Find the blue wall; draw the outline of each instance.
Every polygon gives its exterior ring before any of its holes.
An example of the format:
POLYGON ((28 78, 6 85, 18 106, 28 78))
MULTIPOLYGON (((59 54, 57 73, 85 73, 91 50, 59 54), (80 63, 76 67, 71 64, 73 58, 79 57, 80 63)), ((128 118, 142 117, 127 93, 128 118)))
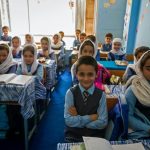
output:
POLYGON ((149 0, 141 0, 140 12, 138 24, 138 28, 136 37, 135 48, 143 45, 144 46, 149 46, 150 48, 150 1, 148 7, 146 7, 146 5, 149 0), (142 21, 141 20, 142 16, 144 12, 144 16, 144 17, 142 21), (145 14, 144 11, 144 10, 148 10, 147 11, 145 14), (141 23, 140 25, 140 20, 141 22, 141 23))
POLYGON ((96 33, 97 41, 100 42, 104 42, 104 38, 106 33, 110 32, 115 36, 113 37, 118 37, 122 38, 123 36, 124 19, 126 7, 126 1, 128 0, 116 0, 116 3, 107 8, 104 8, 104 3, 108 3, 110 1, 106 0, 97 0, 97 6, 96 23, 96 33))

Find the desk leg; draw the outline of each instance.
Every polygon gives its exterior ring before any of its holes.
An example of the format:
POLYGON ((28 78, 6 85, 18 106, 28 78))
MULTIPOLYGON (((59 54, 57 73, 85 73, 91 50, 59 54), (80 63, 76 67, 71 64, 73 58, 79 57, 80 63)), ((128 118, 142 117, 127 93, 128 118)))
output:
POLYGON ((28 120, 26 119, 24 119, 24 137, 25 135, 24 139, 25 141, 24 140, 25 144, 25 150, 28 150, 28 120))

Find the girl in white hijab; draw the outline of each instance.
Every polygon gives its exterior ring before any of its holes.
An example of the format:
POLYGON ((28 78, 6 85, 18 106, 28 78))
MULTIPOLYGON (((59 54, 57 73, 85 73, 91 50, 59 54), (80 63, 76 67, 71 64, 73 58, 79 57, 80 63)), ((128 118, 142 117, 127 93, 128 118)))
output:
POLYGON ((130 138, 149 138, 150 136, 150 50, 146 52, 145 52, 135 66, 135 70, 137 75, 131 77, 127 83, 128 84, 132 83, 131 84, 131 85, 127 90, 125 95, 126 97, 127 102, 129 106, 129 127, 135 132, 131 132, 129 135, 130 138))
POLYGON ((0 74, 2 74, 15 73, 16 71, 17 66, 16 62, 13 61, 12 53, 8 45, 4 44, 0 44, 0 74))
POLYGON ((35 46, 33 45, 28 45, 23 48, 22 57, 22 63, 18 66, 17 71, 16 73, 18 74, 29 75, 33 75, 37 76, 39 80, 42 80, 43 78, 43 66, 37 62, 37 50, 35 46))
POLYGON ((33 35, 29 34, 26 34, 25 37, 25 44, 22 46, 24 47, 28 45, 34 45, 36 48, 36 44, 35 44, 33 35))
POLYGON ((129 64, 127 67, 125 72, 123 76, 123 81, 126 82, 127 82, 130 77, 134 75, 136 75, 135 68, 136 63, 137 63, 140 58, 146 51, 150 50, 150 48, 145 46, 141 46, 141 47, 136 48, 134 54, 134 64, 129 64))
POLYGON ((14 36, 12 39, 11 44, 11 49, 13 57, 14 58, 21 58, 22 47, 21 46, 21 40, 18 36, 14 36))
POLYGON ((111 61, 120 60, 125 60, 126 58, 124 51, 122 49, 122 40, 119 38, 114 38, 112 44, 112 49, 108 54, 108 60, 113 60, 111 61))
POLYGON ((51 48, 54 50, 61 50, 63 47, 63 43, 61 42, 61 38, 60 34, 54 34, 53 37, 51 45, 51 48))
POLYGON ((46 57, 44 58, 49 59, 54 60, 55 58, 54 52, 51 48, 51 42, 50 38, 46 37, 42 37, 41 42, 41 49, 40 49, 37 57, 39 58, 42 57, 46 57))

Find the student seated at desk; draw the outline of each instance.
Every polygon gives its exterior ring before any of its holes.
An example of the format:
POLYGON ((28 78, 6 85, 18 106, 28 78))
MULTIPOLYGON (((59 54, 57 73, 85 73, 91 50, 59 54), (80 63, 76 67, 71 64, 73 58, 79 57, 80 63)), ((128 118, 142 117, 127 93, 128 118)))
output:
POLYGON ((113 60, 111 61, 120 60, 126 60, 126 56, 122 49, 122 40, 119 38, 114 38, 112 44, 112 49, 108 54, 108 60, 113 60))
POLYGON ((25 44, 22 46, 24 47, 28 45, 34 45, 36 48, 36 44, 35 44, 33 35, 29 34, 25 34, 25 44))
POLYGON ((21 44, 21 39, 17 36, 15 36, 12 38, 11 49, 13 57, 14 58, 21 58, 22 49, 21 44))
POLYGON ((150 50, 145 53, 142 56, 136 65, 135 64, 135 69, 137 73, 138 74, 134 76, 129 79, 131 83, 131 85, 127 90, 125 95, 127 102, 127 103, 129 106, 129 128, 132 129, 133 132, 129 133, 129 138, 137 139, 138 138, 142 139, 145 138, 150 138, 150 50))
POLYGON ((36 48, 32 45, 28 45, 24 47, 22 53, 22 62, 18 67, 16 73, 16 74, 20 75, 18 74, 27 75, 33 75, 37 76, 37 77, 41 82, 43 79, 43 66, 37 62, 37 52, 36 48))
POLYGON ((112 50, 112 45, 113 35, 111 33, 107 33, 105 36, 105 43, 103 44, 102 45, 101 51, 108 52, 111 50, 112 50))
POLYGON ((17 66, 16 62, 13 61, 12 53, 8 45, 4 44, 0 44, 0 74, 4 74, 15 73, 17 68, 17 66))
POLYGON ((81 32, 81 30, 77 29, 76 28, 75 35, 76 36, 74 41, 73 42, 73 47, 78 47, 76 46, 80 45, 80 40, 79 39, 81 32))
POLYGON ((9 47, 10 46, 12 38, 13 37, 9 36, 9 27, 7 26, 3 26, 2 29, 3 34, 0 39, 2 41, 4 41, 8 42, 9 47))
POLYGON ((59 33, 61 37, 61 41, 63 44, 63 46, 66 46, 66 44, 64 40, 63 41, 64 33, 63 31, 59 31, 59 33))
MULTIPOLYGON (((10 50, 8 45, 4 44, 0 44, 0 74, 4 74, 15 73, 17 68, 17 64, 13 61, 11 50, 10 50)), ((6 111, 6 105, 0 105, 0 116, 1 114, 0 121, 0 130, 3 130, 3 132, 9 129, 8 120, 8 119, 6 111)))
POLYGON ((66 126, 66 130, 65 134, 66 136, 66 141, 73 142, 78 142, 82 141, 82 136, 103 137, 105 132, 105 127, 107 126, 108 118, 107 108, 106 101, 106 97, 105 93, 101 90, 95 87, 94 82, 97 75, 98 70, 98 66, 96 61, 93 57, 89 56, 84 56, 80 57, 76 64, 76 74, 79 81, 79 84, 76 85, 68 90, 65 97, 65 108, 64 115, 66 126))
POLYGON ((79 37, 80 44, 77 45, 77 50, 79 50, 80 45, 83 43, 86 38, 86 32, 85 34, 84 32, 80 34, 79 37))
POLYGON ((51 50, 51 42, 50 38, 46 37, 43 37, 41 40, 41 49, 39 51, 37 58, 44 57, 47 59, 49 59, 54 60, 55 58, 54 52, 55 51, 51 50))
MULTIPOLYGON (((103 65, 98 64, 98 69, 97 76, 95 82, 95 86, 98 88, 102 90, 104 90, 104 88, 103 84, 104 84, 108 83, 110 78, 110 74, 108 70, 102 66, 103 65)), ((94 43, 90 40, 88 39, 84 41, 80 47, 78 55, 78 59, 79 58, 82 56, 93 56, 91 57, 95 58, 97 50, 94 43)), ((78 82, 78 81, 76 77, 76 71, 75 73, 76 67, 76 63, 74 63, 71 69, 71 72, 73 84, 79 83, 78 82)))
POLYGON ((124 83, 125 82, 127 82, 130 77, 134 75, 136 75, 135 68, 136 63, 137 63, 140 58, 146 51, 150 50, 150 48, 145 46, 141 46, 141 47, 136 48, 134 54, 134 64, 130 64, 128 65, 126 70, 123 76, 124 83))

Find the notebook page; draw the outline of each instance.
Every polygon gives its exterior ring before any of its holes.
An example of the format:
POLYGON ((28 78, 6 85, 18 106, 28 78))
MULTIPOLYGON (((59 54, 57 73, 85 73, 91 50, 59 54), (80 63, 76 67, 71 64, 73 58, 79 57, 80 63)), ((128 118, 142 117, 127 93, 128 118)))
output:
POLYGON ((4 74, 0 75, 0 83, 4 83, 3 84, 5 83, 6 84, 11 80, 16 77, 16 74, 12 74, 14 73, 10 74, 4 74))
POLYGON ((101 150, 99 149, 104 150, 113 150, 110 144, 107 140, 101 138, 91 137, 83 137, 84 142, 85 144, 86 150, 101 150))
POLYGON ((128 144, 118 145, 112 145, 113 150, 145 150, 144 147, 141 142, 139 143, 128 144))
POLYGON ((29 83, 29 81, 34 77, 32 76, 23 75, 19 75, 15 77, 15 78, 8 82, 8 84, 13 84, 20 85, 24 85, 28 83, 29 83))

